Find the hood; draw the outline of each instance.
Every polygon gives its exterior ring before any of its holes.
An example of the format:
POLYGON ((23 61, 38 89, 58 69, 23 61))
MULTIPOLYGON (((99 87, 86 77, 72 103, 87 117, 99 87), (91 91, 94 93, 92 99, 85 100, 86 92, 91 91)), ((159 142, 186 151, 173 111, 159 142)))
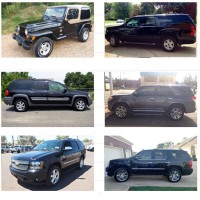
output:
POLYGON ((126 97, 130 97, 128 96, 132 95, 132 93, 128 93, 124 94, 125 93, 118 93, 120 94, 115 94, 111 96, 114 98, 126 97))
POLYGON ((88 96, 88 93, 83 91, 75 90, 70 90, 70 93, 75 94, 76 96, 76 94, 88 96))
POLYGON ((57 21, 45 20, 41 19, 39 20, 34 21, 30 21, 23 23, 19 24, 19 26, 24 27, 22 28, 28 29, 29 32, 33 32, 46 29, 48 28, 48 29, 57 27, 61 26, 61 21, 57 21))
POLYGON ((118 25, 112 26, 110 28, 108 25, 107 29, 108 31, 115 30, 118 28, 120 28, 124 27, 124 24, 120 25, 122 24, 118 25))
POLYGON ((117 163, 119 164, 120 163, 126 163, 126 164, 130 162, 130 159, 128 158, 119 158, 121 159, 116 159, 110 160, 110 165, 117 163))
POLYGON ((12 156, 12 159, 17 160, 30 161, 37 160, 41 160, 43 157, 55 154, 57 152, 43 151, 29 151, 31 152, 21 153, 17 154, 12 156))

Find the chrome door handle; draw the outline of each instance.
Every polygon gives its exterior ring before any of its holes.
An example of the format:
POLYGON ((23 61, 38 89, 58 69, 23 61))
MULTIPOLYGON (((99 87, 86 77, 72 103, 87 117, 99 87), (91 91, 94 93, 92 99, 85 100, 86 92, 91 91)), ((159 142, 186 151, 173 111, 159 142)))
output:
POLYGON ((154 100, 154 98, 149 98, 150 100, 154 100))
POLYGON ((165 164, 170 164, 170 162, 165 162, 165 164))
POLYGON ((154 162, 147 162, 148 164, 152 164, 154 162))
POLYGON ((174 98, 168 98, 168 100, 172 100, 174 98))

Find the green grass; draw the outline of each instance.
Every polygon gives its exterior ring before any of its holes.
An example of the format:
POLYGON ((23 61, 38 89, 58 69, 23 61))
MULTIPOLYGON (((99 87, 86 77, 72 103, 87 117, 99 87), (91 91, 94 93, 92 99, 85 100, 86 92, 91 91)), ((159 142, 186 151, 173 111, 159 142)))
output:
POLYGON ((128 191, 197 191, 197 187, 166 187, 150 186, 133 186, 131 187, 130 187, 128 191))
POLYGON ((33 5, 26 8, 22 9, 18 12, 16 13, 10 12, 10 13, 6 15, 4 14, 2 17, 2 34, 6 34, 11 33, 15 31, 15 27, 20 23, 28 21, 36 20, 41 18, 47 6, 42 5, 40 6, 33 5))
POLYGON ((105 24, 109 24, 116 23, 116 20, 105 20, 105 24))

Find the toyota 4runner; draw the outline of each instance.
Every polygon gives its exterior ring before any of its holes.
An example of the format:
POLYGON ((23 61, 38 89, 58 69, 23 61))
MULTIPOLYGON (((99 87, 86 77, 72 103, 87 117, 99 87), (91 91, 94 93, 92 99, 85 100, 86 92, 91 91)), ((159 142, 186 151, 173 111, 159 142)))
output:
POLYGON ((113 111, 118 118, 126 118, 129 114, 142 115, 149 114, 154 115, 167 114, 173 120, 181 120, 185 113, 190 113, 195 112, 196 106, 195 100, 196 98, 190 87, 185 85, 179 84, 173 85, 161 85, 143 86, 134 91, 132 94, 115 95, 111 96, 108 100, 108 110, 113 111))
POLYGON ((84 160, 86 155, 86 151, 84 146, 82 142, 78 140, 74 139, 64 139, 62 140, 53 140, 45 141, 40 144, 33 149, 33 151, 17 154, 12 156, 11 161, 10 170, 11 174, 21 181, 29 183, 45 183, 49 186, 55 186, 59 182, 61 175, 62 170, 69 168, 74 168, 75 166, 82 170, 84 164, 84 160))
POLYGON ((90 96, 87 92, 72 90, 67 89, 63 84, 54 81, 41 79, 18 79, 11 82, 8 86, 5 92, 4 103, 7 105, 14 105, 15 110, 18 112, 22 112, 27 111, 28 107, 37 106, 72 106, 75 110, 82 111, 92 104, 92 100, 90 96))
POLYGON ((186 14, 160 14, 158 15, 144 15, 136 16, 128 20, 123 25, 110 27, 107 28, 105 37, 112 47, 116 47, 119 46, 120 42, 130 43, 147 44, 153 44, 153 45, 157 44, 161 45, 164 50, 168 52, 175 51, 178 43, 179 45, 186 44, 191 44, 195 43, 196 39, 196 28, 194 23, 190 16, 186 14))
POLYGON ((91 11, 89 6, 83 5, 64 5, 60 6, 55 6, 47 8, 41 20, 27 22, 19 24, 16 28, 16 33, 13 34, 13 38, 17 41, 18 45, 23 47, 26 50, 30 50, 33 44, 33 51, 36 57, 48 57, 52 53, 53 47, 53 40, 56 41, 74 36, 78 37, 79 41, 83 42, 87 41, 89 37, 89 33, 92 29, 91 20, 91 11))
POLYGON ((188 153, 182 150, 168 149, 155 149, 153 150, 144 150, 140 152, 134 156, 126 159, 120 159, 110 160, 109 165, 106 170, 108 176, 114 176, 115 180, 119 182, 123 182, 127 181, 131 174, 151 175, 163 175, 167 177, 169 181, 174 183, 180 181, 181 176, 189 175, 193 173, 192 164, 192 160, 188 153))

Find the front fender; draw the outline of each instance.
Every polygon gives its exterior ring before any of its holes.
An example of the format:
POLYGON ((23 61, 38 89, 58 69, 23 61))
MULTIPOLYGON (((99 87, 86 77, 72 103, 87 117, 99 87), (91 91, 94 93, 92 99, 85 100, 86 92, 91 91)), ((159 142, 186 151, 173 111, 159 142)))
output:
POLYGON ((84 28, 88 28, 91 33, 92 24, 91 26, 91 23, 86 23, 82 25, 81 26, 79 30, 78 35, 80 35, 83 29, 84 28))
POLYGON ((53 32, 51 31, 45 31, 41 32, 37 32, 31 33, 29 35, 32 37, 41 37, 42 36, 53 35, 53 32))

